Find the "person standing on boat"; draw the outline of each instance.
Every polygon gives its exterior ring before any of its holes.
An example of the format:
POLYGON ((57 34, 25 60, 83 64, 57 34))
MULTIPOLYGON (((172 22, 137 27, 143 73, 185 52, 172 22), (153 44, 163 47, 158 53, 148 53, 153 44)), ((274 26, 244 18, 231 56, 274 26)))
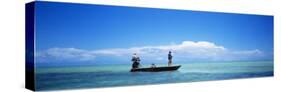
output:
POLYGON ((173 57, 171 53, 173 52, 169 51, 168 58, 168 66, 171 66, 172 62, 172 57, 173 57))
POLYGON ((134 53, 131 60, 133 62, 132 67, 133 69, 138 68, 139 68, 140 62, 140 58, 136 55, 138 54, 134 53))

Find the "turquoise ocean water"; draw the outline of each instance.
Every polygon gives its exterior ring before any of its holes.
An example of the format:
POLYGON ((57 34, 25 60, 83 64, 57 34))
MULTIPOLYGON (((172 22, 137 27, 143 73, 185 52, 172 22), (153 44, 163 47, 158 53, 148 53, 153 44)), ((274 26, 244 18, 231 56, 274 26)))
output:
MULTIPOLYGON (((273 76, 273 61, 250 61, 246 62, 227 62, 219 63, 221 62, 205 63, 196 63, 176 64, 183 66, 176 71, 158 72, 129 72, 131 65, 108 65, 86 66, 82 66, 60 67, 36 67, 36 90, 58 90, 80 88, 88 88, 111 87, 122 86, 135 85, 154 84, 167 83, 190 82, 200 81, 215 80, 231 79, 240 78, 265 77, 269 76, 273 76)), ((142 65, 142 67, 149 67, 149 65, 142 65)), ((165 65, 156 65, 159 66, 167 66, 165 65)))

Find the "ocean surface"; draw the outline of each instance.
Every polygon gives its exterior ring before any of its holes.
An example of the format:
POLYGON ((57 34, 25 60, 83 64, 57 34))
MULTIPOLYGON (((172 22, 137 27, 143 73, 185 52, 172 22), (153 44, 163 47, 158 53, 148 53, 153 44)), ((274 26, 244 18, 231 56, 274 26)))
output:
MULTIPOLYGON (((122 86, 135 85, 156 84, 167 83, 190 82, 216 80, 243 78, 262 77, 273 76, 273 61, 250 61, 246 62, 225 62, 221 63, 217 62, 209 63, 197 63, 175 64, 183 66, 176 71, 158 72, 129 72, 131 68, 131 64, 125 65, 107 65, 87 66, 55 67, 37 67, 35 73, 36 71, 36 90, 62 90, 66 89, 89 88, 111 87, 122 86)), ((142 65, 142 67, 148 67, 151 65, 142 65)), ((156 65, 159 66, 167 66, 165 65, 156 65)))

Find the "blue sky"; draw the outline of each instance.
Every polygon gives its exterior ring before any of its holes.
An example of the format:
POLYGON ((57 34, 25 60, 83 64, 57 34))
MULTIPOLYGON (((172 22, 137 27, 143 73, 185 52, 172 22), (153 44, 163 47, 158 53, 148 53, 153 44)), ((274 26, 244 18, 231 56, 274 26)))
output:
POLYGON ((68 53, 73 62, 78 61, 96 62, 101 60, 115 62, 127 60, 132 52, 127 51, 135 51, 140 53, 147 61, 151 61, 156 58, 163 61, 160 57, 154 57, 150 55, 146 55, 145 48, 150 50, 147 52, 155 53, 158 51, 157 55, 161 55, 162 58, 165 58, 167 50, 175 50, 175 55, 180 54, 184 54, 191 57, 194 51, 201 57, 203 52, 198 53, 195 51, 188 48, 202 49, 207 52, 213 51, 226 50, 215 53, 217 55, 202 59, 195 56, 191 58, 181 58, 184 60, 228 60, 244 60, 246 58, 234 58, 237 57, 241 57, 236 53, 248 53, 252 55, 240 54, 247 57, 247 60, 273 60, 273 17, 269 16, 221 13, 203 12, 180 10, 157 9, 147 8, 138 8, 94 5, 78 4, 55 3, 45 2, 36 2, 36 45, 37 50, 42 56, 40 60, 47 62, 50 61, 69 61, 67 56, 63 59, 58 59, 58 57, 68 53), (224 59, 216 58, 222 55, 225 56, 232 59, 224 59), (112 54, 117 52, 123 55, 115 56, 112 54), (51 54, 50 51, 55 51, 55 55, 51 54), (85 56, 85 60, 80 58, 85 56), (135 50, 131 50, 134 48, 138 48, 135 50), (76 55, 84 55, 82 56, 74 56, 76 55))

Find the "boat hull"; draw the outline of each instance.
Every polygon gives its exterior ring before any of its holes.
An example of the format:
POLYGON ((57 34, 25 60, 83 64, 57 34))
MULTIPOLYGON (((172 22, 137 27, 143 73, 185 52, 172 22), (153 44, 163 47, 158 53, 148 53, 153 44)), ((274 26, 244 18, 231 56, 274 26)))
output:
POLYGON ((157 67, 151 68, 153 67, 149 68, 141 68, 131 69, 130 72, 155 72, 168 71, 174 71, 180 68, 182 66, 180 65, 176 66, 172 66, 162 67, 157 67))

